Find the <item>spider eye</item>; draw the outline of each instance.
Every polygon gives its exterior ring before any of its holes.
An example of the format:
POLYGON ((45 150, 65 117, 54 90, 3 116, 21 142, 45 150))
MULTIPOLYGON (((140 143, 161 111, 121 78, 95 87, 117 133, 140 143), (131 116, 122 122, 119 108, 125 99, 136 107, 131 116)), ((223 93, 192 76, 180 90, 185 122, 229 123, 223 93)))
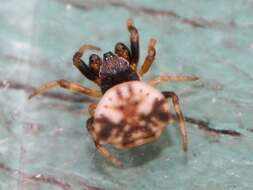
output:
POLYGON ((108 52, 104 54, 103 57, 104 60, 107 60, 115 56, 114 55, 112 52, 108 52))

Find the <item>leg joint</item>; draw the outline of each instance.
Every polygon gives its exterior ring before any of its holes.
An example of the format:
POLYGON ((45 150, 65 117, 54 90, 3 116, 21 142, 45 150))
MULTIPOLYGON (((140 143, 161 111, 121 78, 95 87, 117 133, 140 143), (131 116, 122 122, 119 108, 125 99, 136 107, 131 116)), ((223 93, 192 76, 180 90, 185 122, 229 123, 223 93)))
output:
POLYGON ((73 64, 77 66, 77 65, 81 65, 81 61, 80 60, 82 56, 82 53, 78 52, 76 52, 73 57, 73 64))
POLYGON ((173 102, 175 102, 177 105, 179 102, 179 98, 175 92, 169 91, 165 91, 161 93, 166 97, 164 98, 172 98, 173 102))
POLYGON ((69 86, 69 82, 67 80, 63 79, 57 81, 60 86, 64 88, 70 87, 69 86))

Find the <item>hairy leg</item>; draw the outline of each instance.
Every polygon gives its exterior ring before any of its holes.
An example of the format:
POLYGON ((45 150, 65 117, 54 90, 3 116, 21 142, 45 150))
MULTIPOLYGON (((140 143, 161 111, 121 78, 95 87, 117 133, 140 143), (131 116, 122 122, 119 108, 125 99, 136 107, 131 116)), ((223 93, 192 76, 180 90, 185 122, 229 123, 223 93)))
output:
POLYGON ((179 98, 178 97, 174 92, 170 91, 165 91, 161 93, 167 98, 171 98, 176 112, 177 118, 179 123, 181 136, 182 142, 182 147, 184 151, 187 151, 188 147, 188 146, 187 129, 185 124, 185 120, 182 112, 180 108, 179 102, 179 98))
POLYGON ((134 25, 134 23, 132 19, 128 19, 127 24, 128 31, 130 32, 130 42, 131 56, 130 63, 131 67, 135 70, 137 69, 137 65, 139 60, 139 36, 137 28, 134 25))
POLYGON ((129 49, 124 43, 120 42, 118 42, 115 46, 115 52, 119 57, 123 57, 125 59, 130 63, 130 58, 131 54, 129 49))
POLYGON ((100 80, 97 72, 93 69, 92 70, 92 66, 100 65, 102 62, 102 61, 98 55, 93 54, 90 58, 89 67, 81 58, 85 51, 89 50, 93 50, 100 51, 100 48, 97 47, 92 45, 84 45, 80 47, 79 51, 74 54, 73 59, 73 63, 84 76, 88 79, 94 82, 99 85, 100 84, 100 80))
POLYGON ((31 95, 30 94, 29 99, 40 94, 45 92, 51 89, 59 87, 63 88, 76 92, 84 94, 89 96, 96 97, 101 97, 102 95, 100 91, 95 90, 85 87, 78 83, 72 82, 63 79, 61 80, 51 81, 44 84, 39 87, 33 91, 31 95))
POLYGON ((148 47, 148 55, 147 55, 143 64, 141 67, 142 68, 138 71, 141 77, 143 75, 147 72, 148 72, 148 71, 150 67, 153 63, 155 59, 156 51, 155 49, 156 41, 155 39, 150 39, 148 47))
POLYGON ((161 75, 159 76, 158 76, 148 81, 148 84, 152 85, 150 86, 155 86, 162 82, 173 81, 194 81, 199 79, 198 77, 194 76, 190 76, 174 75, 175 76, 171 75, 161 75))
POLYGON ((91 117, 92 115, 93 117, 97 104, 93 103, 91 104, 90 104, 88 108, 88 111, 91 117))
POLYGON ((93 124, 92 126, 93 122, 93 117, 92 117, 87 120, 87 128, 93 139, 95 145, 99 153, 103 156, 109 161, 113 164, 118 167, 122 167, 123 165, 121 161, 116 158, 104 147, 100 144, 98 139, 96 138, 96 134, 94 133, 93 124))

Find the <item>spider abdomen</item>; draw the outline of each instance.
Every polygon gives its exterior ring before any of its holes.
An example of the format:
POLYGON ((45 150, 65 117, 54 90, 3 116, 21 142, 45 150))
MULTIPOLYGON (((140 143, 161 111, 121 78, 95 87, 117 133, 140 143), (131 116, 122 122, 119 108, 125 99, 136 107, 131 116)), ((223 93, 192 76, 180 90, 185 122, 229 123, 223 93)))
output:
POLYGON ((140 81, 131 81, 122 83, 113 87, 106 92, 98 104, 94 114, 94 133, 101 144, 111 144, 118 148, 128 148, 142 145, 154 139, 159 137, 169 120, 169 107, 163 95, 156 89, 140 81))

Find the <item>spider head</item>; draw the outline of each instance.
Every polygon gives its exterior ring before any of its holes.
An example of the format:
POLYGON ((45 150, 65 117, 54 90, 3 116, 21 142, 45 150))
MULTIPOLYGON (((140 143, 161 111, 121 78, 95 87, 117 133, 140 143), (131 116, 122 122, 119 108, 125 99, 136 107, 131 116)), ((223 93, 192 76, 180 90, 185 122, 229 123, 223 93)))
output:
POLYGON ((128 61, 123 58, 120 57, 116 55, 111 52, 108 52, 103 55, 103 63, 100 69, 100 75, 102 78, 105 77, 111 76, 115 76, 129 69, 129 65, 128 61))
POLYGON ((103 55, 103 62, 100 68, 99 76, 101 80, 102 84, 101 89, 102 87, 102 92, 104 92, 113 86, 123 82, 134 80, 139 80, 139 78, 136 72, 131 69, 129 62, 125 59, 116 55, 111 52, 108 52, 103 55))

